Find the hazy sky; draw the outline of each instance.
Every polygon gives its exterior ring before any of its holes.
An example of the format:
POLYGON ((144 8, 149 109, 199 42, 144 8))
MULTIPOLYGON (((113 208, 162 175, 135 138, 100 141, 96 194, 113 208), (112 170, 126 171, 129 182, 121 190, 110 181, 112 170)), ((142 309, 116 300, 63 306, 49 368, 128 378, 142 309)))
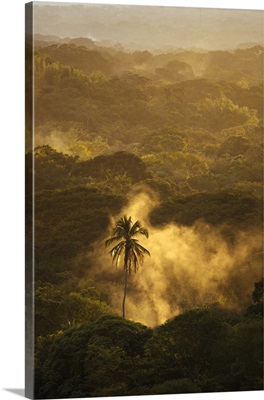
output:
POLYGON ((218 49, 233 48, 242 43, 254 42, 261 43, 263 39, 263 11, 191 8, 145 6, 113 5, 105 5, 77 3, 39 3, 35 2, 35 33, 58 36, 62 38, 67 37, 88 37, 97 41, 108 40, 120 43, 127 49, 150 49, 150 50, 173 47, 175 48, 198 47, 210 49, 216 48, 218 49))

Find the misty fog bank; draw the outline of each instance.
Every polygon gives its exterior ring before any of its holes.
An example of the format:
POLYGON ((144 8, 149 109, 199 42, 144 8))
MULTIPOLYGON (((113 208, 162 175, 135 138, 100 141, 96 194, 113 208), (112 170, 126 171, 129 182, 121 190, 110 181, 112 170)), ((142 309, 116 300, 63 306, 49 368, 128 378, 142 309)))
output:
MULTIPOLYGON (((211 226, 201 221, 196 223, 191 227, 178 226, 172 223, 158 228, 151 225, 148 218, 150 212, 158 203, 156 198, 146 192, 141 192, 135 196, 131 195, 131 203, 121 211, 120 215, 132 216, 133 221, 135 215, 149 231, 149 239, 140 239, 141 244, 151 252, 151 258, 147 257, 137 273, 129 275, 128 286, 127 309, 127 317, 152 327, 158 325, 190 308, 201 307, 214 303, 219 303, 223 308, 244 312, 250 303, 254 283, 261 278, 262 270, 262 236, 260 232, 237 232, 235 244, 230 246, 217 228, 211 226)), ((89 259, 93 261, 94 268, 88 273, 88 277, 101 281, 108 280, 108 287, 111 304, 115 309, 120 310, 123 290, 123 266, 121 262, 117 272, 115 265, 111 265, 111 259, 107 250, 101 249, 96 243, 94 252, 88 255, 89 259)), ((112 226, 117 217, 112 220, 112 226)))
POLYGON ((172 7, 138 6, 118 5, 68 4, 58 3, 58 5, 45 5, 35 4, 35 33, 46 35, 56 35, 62 38, 68 37, 70 38, 82 36, 97 41, 103 41, 111 43, 119 43, 128 50, 143 49, 149 50, 186 48, 223 49, 234 49, 242 43, 254 42, 260 44, 258 39, 262 37, 263 25, 262 11, 189 8, 172 7))

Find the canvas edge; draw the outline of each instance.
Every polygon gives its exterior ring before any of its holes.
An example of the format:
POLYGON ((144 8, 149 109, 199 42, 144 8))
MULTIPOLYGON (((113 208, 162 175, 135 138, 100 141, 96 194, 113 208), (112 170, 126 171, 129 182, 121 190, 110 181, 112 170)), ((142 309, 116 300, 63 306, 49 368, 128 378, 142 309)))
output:
POLYGON ((34 339, 34 175, 32 172, 34 164, 32 149, 33 149, 33 83, 33 2, 25 3, 25 156, 28 151, 30 156, 26 157, 25 166, 25 397, 32 399, 34 398, 34 350, 35 346, 34 339))

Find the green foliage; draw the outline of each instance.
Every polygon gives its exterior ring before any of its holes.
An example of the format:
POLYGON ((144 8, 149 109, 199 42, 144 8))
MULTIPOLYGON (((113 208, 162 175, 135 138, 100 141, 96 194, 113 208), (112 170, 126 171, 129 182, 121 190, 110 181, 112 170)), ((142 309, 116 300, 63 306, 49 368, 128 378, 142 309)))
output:
POLYGON ((238 229, 245 229, 250 226, 253 226, 261 228, 262 222, 263 205, 261 200, 249 194, 228 190, 223 190, 210 193, 199 193, 184 197, 173 197, 152 211, 151 216, 151 222, 156 225, 159 225, 173 221, 178 224, 187 225, 192 226, 196 220, 201 219, 213 225, 226 225, 238 229))
MULTIPOLYGON (((56 189, 61 188, 67 186, 68 181, 70 172, 76 162, 76 158, 58 152, 52 148, 48 145, 35 148, 34 153, 35 180, 36 184, 36 191, 39 191, 43 189, 56 189)), ((31 157, 30 152, 26 157, 31 157)))
POLYGON ((227 328, 221 315, 217 310, 211 309, 193 309, 169 321, 164 325, 157 329, 157 331, 150 343, 149 354, 155 363, 162 364, 160 371, 161 379, 163 380, 165 376, 171 376, 171 380, 178 370, 178 378, 185 377, 190 377, 193 381, 198 380, 205 374, 209 373, 208 367, 212 368, 212 364, 216 364, 220 367, 223 360, 220 358, 218 361, 216 356, 221 357, 218 351, 220 344, 222 349, 225 344, 225 340, 227 328))
POLYGON ((80 162, 76 164, 74 170, 73 168, 72 174, 76 176, 90 176, 97 179, 103 179, 106 174, 112 174, 113 178, 118 175, 120 176, 125 175, 132 180, 133 183, 146 179, 147 175, 145 166, 141 159, 135 155, 127 152, 120 152, 122 151, 109 155, 102 155, 94 158, 85 162, 80 162))
MULTIPOLYGON (((93 282, 87 281, 87 275, 98 267, 96 251, 102 244, 112 216, 117 216, 128 201, 132 189, 140 187, 153 191, 161 203, 151 212, 150 221, 156 228, 171 223, 193 227, 198 219, 221 228, 222 237, 230 244, 238 231, 262 230, 263 202, 263 80, 261 45, 245 50, 204 52, 185 51, 165 54, 152 54, 147 51, 125 52, 121 47, 109 48, 100 47, 90 39, 78 38, 63 44, 47 45, 41 44, 34 54, 35 150, 29 146, 26 157, 27 217, 27 247, 31 246, 32 228, 35 236, 35 272, 36 394, 38 398, 50 398, 182 393, 263 389, 263 344, 261 318, 263 311, 263 279, 255 283, 252 299, 245 316, 225 312, 216 306, 190 310, 153 329, 117 317, 110 305, 112 276, 97 270, 93 282), (35 220, 33 226, 30 212, 32 203, 31 192, 33 177, 35 185, 35 220)), ((26 48, 27 56, 26 71, 31 77, 32 69, 30 49, 26 48)), ((29 85, 26 98, 27 105, 31 89, 29 85)))
POLYGON ((252 299, 254 303, 261 303, 259 302, 263 301, 263 285, 264 279, 263 277, 260 281, 256 282, 254 286, 255 286, 254 290, 252 294, 252 299))
POLYGON ((38 281, 35 286, 35 334, 38 336, 44 336, 87 322, 93 322, 103 315, 109 315, 114 314, 114 310, 98 298, 92 298, 88 290, 70 291, 64 290, 60 287, 38 281))
POLYGON ((191 66, 184 62, 176 60, 172 60, 174 61, 169 61, 165 66, 161 68, 157 68, 155 72, 161 78, 167 80, 171 82, 175 82, 194 78, 194 74, 192 70, 191 66))
POLYGON ((142 146, 143 144, 142 154, 146 154, 154 152, 154 153, 159 152, 177 152, 186 151, 187 147, 187 143, 186 139, 176 134, 167 134, 165 129, 165 132, 161 131, 162 132, 153 133, 146 135, 143 141, 142 146))
POLYGON ((152 174, 156 178, 163 178, 170 177, 170 180, 174 183, 176 183, 187 180, 190 177, 206 173, 208 170, 208 166, 206 162, 198 156, 187 152, 168 152, 162 151, 162 152, 146 154, 142 157, 142 159, 152 174))
POLYGON ((242 321, 238 318, 218 308, 213 308, 191 310, 169 321, 155 331, 153 337, 147 344, 149 356, 159 370, 156 380, 162 382, 166 379, 175 379, 190 378, 198 387, 200 391, 249 390, 249 385, 253 389, 261 389, 261 367, 262 357, 261 351, 262 346, 261 327, 261 319, 247 319, 242 321), (241 348, 249 345, 247 356, 241 348), (236 373, 234 373, 238 365, 242 368, 236 373), (248 375, 246 379, 246 369, 252 370, 248 375))
MULTIPOLYGON (((109 395, 120 395, 125 392, 134 373, 135 367, 139 362, 146 342, 151 335, 151 331, 144 326, 116 317, 106 316, 91 324, 85 324, 77 328, 68 329, 65 333, 54 336, 51 341, 47 339, 50 344, 46 359, 40 368, 39 375, 42 379, 37 389, 37 398, 47 397, 49 398, 72 397, 78 396, 82 397, 109 395)), ((46 344, 41 347, 46 350, 46 344)))
POLYGON ((245 152, 249 149, 250 145, 249 141, 245 138, 241 136, 229 136, 228 138, 224 140, 219 149, 218 155, 221 156, 236 156, 245 154, 245 152))
POLYGON ((172 196, 175 195, 176 191, 176 185, 172 184, 172 182, 168 179, 164 179, 156 177, 155 178, 147 179, 143 182, 147 185, 145 186, 148 187, 158 194, 159 198, 163 201, 166 200, 172 196))
POLYGON ((87 251, 89 245, 102 237, 108 225, 111 213, 117 213, 124 204, 124 199, 120 196, 112 194, 100 193, 97 189, 93 188, 78 187, 69 189, 49 191, 44 191, 37 193, 35 198, 36 206, 36 224, 35 229, 36 247, 35 251, 36 259, 36 278, 43 281, 55 282, 58 278, 57 274, 65 273, 67 271, 73 271, 76 276, 82 272, 77 268, 78 264, 75 261, 75 257, 79 254, 87 251))
POLYGON ((38 341, 36 366, 38 381, 36 397, 41 398, 81 397, 147 394, 166 394, 217 391, 262 390, 262 328, 261 319, 256 317, 245 318, 223 310, 215 305, 202 309, 192 309, 168 321, 163 325, 152 330, 140 324, 113 316, 103 316, 94 322, 71 328, 64 332, 38 341))
POLYGON ((218 98, 214 99, 208 97, 196 105, 196 115, 194 120, 194 124, 200 124, 200 120, 205 124, 204 127, 213 131, 219 131, 225 128, 239 125, 255 121, 255 114, 253 110, 251 111, 246 107, 240 107, 232 102, 225 94, 221 94, 218 98))
POLYGON ((156 384, 145 393, 143 392, 145 394, 152 394, 156 395, 165 394, 172 394, 193 393, 197 393, 201 392, 201 390, 191 379, 185 378, 181 378, 183 379, 175 379, 169 380, 159 384, 156 384))
POLYGON ((260 336, 260 332, 263 328, 263 322, 261 317, 259 318, 254 318, 243 321, 235 326, 234 326, 231 338, 232 341, 233 361, 231 365, 231 373, 229 377, 226 376, 227 384, 236 389, 238 387, 242 390, 263 390, 263 337, 260 336))
MULTIPOLYGON (((122 70, 122 60, 129 59, 128 55, 120 53, 114 57, 102 52, 67 44, 60 46, 52 46, 39 50, 35 56, 36 100, 35 108, 37 125, 49 121, 60 121, 77 122, 90 132, 105 133, 108 140, 117 139, 125 143, 131 143, 135 137, 135 126, 143 126, 152 130, 159 129, 165 125, 179 125, 190 128, 195 127, 209 129, 215 131, 245 123, 257 125, 263 114, 261 82, 255 82, 254 86, 248 85, 242 88, 238 85, 229 81, 215 81, 204 79, 193 79, 191 68, 187 66, 186 62, 169 55, 161 62, 162 57, 157 57, 156 65, 149 65, 151 73, 145 65, 143 71, 134 67, 133 62, 129 65, 125 62, 122 70), (174 75, 166 76, 167 82, 155 81, 155 69, 174 75), (112 125, 119 122, 126 128, 116 136, 110 135, 112 125), (172 83, 176 78, 184 81, 179 83, 172 83), (112 68, 119 73, 114 75, 112 68)), ((149 62, 153 64, 153 57, 148 57, 149 62)))
POLYGON ((250 305, 247 310, 247 314, 250 315, 259 315, 263 317, 264 306, 263 303, 263 283, 264 279, 262 276, 262 279, 257 282, 255 282, 254 287, 254 289, 252 293, 252 298, 253 304, 250 305))
POLYGON ((107 74, 111 68, 111 63, 110 59, 105 57, 99 52, 95 50, 91 50, 84 46, 79 46, 74 43, 69 43, 71 44, 53 45, 49 46, 46 48, 39 49, 38 52, 41 56, 46 56, 50 63, 58 62, 63 64, 68 65, 81 70, 85 73, 88 74, 94 71, 100 71, 107 74))

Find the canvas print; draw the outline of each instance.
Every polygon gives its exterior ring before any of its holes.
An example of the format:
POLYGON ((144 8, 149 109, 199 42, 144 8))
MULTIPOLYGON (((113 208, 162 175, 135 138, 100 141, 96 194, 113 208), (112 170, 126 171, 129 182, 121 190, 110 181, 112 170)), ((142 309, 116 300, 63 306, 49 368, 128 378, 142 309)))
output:
POLYGON ((263 11, 81 3, 32 2, 26 5, 26 384, 26 395, 31 398, 47 399, 263 390, 263 39, 263 11))

